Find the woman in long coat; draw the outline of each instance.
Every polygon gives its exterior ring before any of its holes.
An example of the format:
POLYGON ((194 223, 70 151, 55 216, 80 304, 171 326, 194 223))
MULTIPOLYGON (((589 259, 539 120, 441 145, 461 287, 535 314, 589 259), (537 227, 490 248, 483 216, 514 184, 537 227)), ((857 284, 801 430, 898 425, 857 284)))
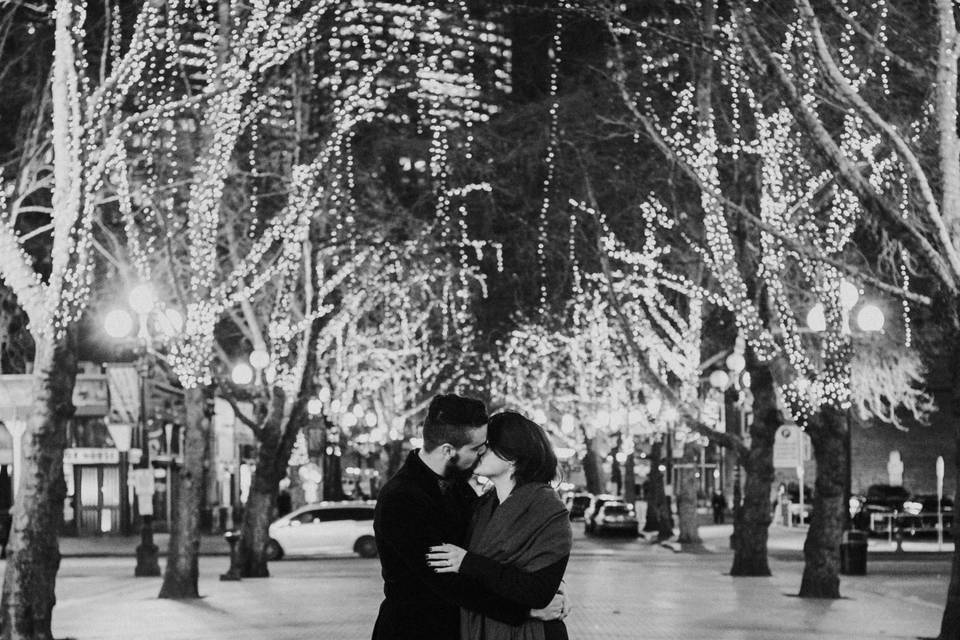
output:
MULTIPOLYGON (((557 459, 543 428, 513 411, 492 416, 488 424, 488 447, 474 473, 490 480, 495 488, 483 496, 474 513, 467 550, 448 543, 431 548, 427 563, 438 573, 455 572, 473 578, 490 590, 511 600, 534 609, 546 607, 560 587, 572 547, 572 534, 568 512, 550 483, 557 474, 557 459)), ((561 619, 547 622, 531 618, 519 626, 508 625, 478 613, 461 608, 461 640, 567 640, 566 626, 561 619)))

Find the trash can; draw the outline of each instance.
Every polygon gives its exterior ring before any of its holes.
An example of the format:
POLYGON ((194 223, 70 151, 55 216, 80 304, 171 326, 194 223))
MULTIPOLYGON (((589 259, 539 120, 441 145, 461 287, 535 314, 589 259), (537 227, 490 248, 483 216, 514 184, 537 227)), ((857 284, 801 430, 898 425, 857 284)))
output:
POLYGON ((840 547, 840 573, 847 575, 867 575, 867 549, 868 545, 867 532, 858 530, 844 531, 840 547))

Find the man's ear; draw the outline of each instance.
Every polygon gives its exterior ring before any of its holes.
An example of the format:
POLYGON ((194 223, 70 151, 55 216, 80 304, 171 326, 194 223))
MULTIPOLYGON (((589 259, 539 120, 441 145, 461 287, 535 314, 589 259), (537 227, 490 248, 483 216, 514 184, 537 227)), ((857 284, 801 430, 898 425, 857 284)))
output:
POLYGON ((441 452, 447 457, 451 457, 456 454, 456 450, 452 445, 448 443, 443 443, 440 448, 441 452))

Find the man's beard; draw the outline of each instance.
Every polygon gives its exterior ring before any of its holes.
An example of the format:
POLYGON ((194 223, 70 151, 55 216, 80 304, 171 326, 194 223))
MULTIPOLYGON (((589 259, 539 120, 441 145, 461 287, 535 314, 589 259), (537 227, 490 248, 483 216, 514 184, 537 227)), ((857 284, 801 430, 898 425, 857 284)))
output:
POLYGON ((462 469, 457 466, 460 458, 459 454, 455 454, 447 463, 444 472, 444 478, 451 480, 467 480, 473 475, 474 469, 478 466, 480 459, 479 455, 474 463, 468 469, 462 469))

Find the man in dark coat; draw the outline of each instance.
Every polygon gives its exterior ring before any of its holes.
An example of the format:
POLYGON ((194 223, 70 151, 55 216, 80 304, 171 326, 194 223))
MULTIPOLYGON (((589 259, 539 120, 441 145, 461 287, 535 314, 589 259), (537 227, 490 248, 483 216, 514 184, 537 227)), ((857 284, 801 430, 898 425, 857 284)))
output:
MULTIPOLYGON (((423 449, 412 451, 398 473, 381 488, 375 513, 374 527, 384 582, 385 595, 373 633, 373 640, 456 640, 459 636, 460 605, 515 626, 532 614, 527 608, 489 592, 473 581, 457 574, 437 573, 428 567, 426 557, 430 547, 449 542, 463 547, 476 495, 467 482, 486 443, 486 411, 482 402, 450 394, 434 397, 423 426, 423 449)), ((558 605, 534 614, 540 617, 558 617, 558 605)))

